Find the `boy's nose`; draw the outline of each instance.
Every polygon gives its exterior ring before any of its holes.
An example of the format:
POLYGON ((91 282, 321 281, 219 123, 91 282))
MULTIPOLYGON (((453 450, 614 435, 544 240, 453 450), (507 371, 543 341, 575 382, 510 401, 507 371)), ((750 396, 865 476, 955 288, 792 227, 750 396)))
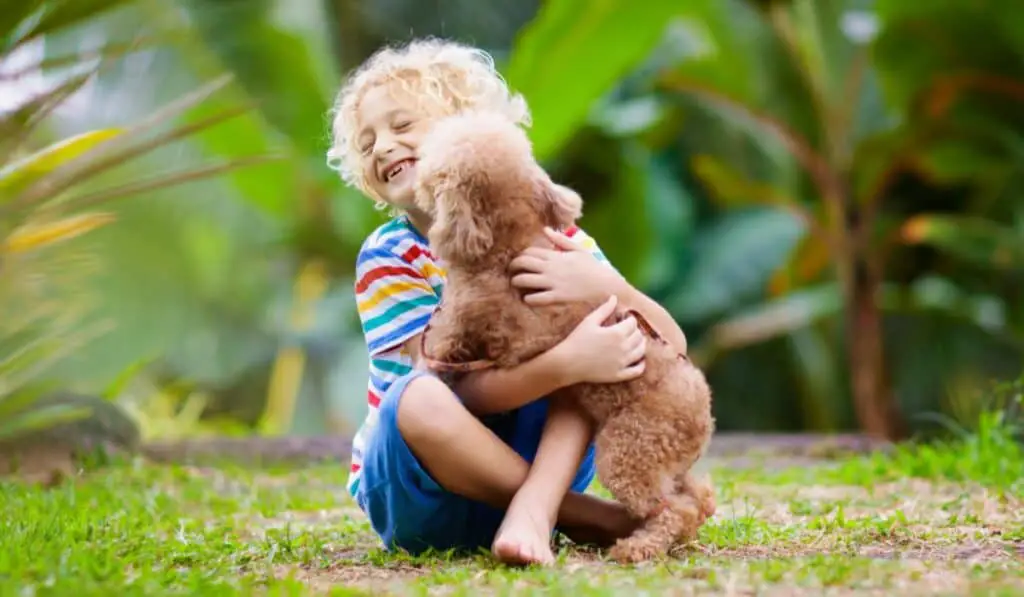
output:
POLYGON ((374 150, 378 158, 381 159, 392 153, 397 145, 397 141, 392 134, 385 134, 378 135, 375 145, 374 150))

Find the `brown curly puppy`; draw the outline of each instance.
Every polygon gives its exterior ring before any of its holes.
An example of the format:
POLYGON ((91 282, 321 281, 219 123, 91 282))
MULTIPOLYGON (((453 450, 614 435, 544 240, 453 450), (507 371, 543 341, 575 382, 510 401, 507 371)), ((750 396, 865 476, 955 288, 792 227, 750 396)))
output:
MULTIPOLYGON (((484 113, 465 113, 439 121, 420 145, 416 201, 420 208, 433 215, 435 221, 428 234, 431 247, 447 269, 447 282, 441 305, 423 336, 423 355, 435 370, 462 371, 489 366, 509 368, 536 357, 565 338, 599 303, 579 303, 539 307, 528 306, 511 283, 508 268, 512 259, 528 247, 545 241, 541 228, 566 229, 581 215, 582 201, 574 191, 554 183, 533 158, 531 145, 524 131, 500 116, 484 113)), ((616 319, 635 315, 654 341, 648 343, 645 373, 635 380, 609 384, 580 384, 561 389, 555 399, 575 399, 597 423, 597 476, 605 487, 636 516, 647 521, 631 536, 616 543, 610 555, 622 562, 636 562, 666 553, 674 544, 695 539, 699 527, 716 510, 711 481, 691 476, 691 468, 702 455, 714 429, 710 389, 701 371, 654 332, 637 312, 619 312, 616 319)))

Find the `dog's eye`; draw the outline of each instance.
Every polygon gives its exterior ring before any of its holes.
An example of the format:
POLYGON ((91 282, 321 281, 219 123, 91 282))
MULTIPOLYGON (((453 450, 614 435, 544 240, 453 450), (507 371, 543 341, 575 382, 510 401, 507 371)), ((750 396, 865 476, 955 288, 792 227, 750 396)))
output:
POLYGON ((412 123, 411 121, 401 121, 394 125, 394 129, 400 132, 406 130, 411 127, 412 123))

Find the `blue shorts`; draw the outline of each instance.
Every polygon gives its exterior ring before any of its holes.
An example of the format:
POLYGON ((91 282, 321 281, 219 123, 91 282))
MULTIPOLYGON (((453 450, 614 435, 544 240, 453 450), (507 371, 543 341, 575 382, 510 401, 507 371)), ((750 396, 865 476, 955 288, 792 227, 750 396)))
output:
MULTIPOLYGON (((397 407, 405 389, 412 380, 429 372, 415 371, 393 383, 381 400, 378 423, 365 448, 361 480, 356 495, 357 503, 367 515, 375 532, 379 535, 388 551, 399 549, 415 554, 430 550, 476 551, 490 548, 504 513, 485 504, 467 499, 443 489, 421 465, 401 436, 397 426, 397 407)), ((514 411, 481 419, 484 424, 529 463, 534 459, 546 418, 548 400, 540 399, 514 411)), ((583 493, 595 476, 594 447, 591 443, 572 484, 572 491, 583 493)))

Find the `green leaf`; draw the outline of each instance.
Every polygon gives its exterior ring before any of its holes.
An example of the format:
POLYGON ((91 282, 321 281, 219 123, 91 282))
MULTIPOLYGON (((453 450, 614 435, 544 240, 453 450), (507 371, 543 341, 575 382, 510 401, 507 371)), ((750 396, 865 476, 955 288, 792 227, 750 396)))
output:
POLYGON ((596 101, 611 89, 623 76, 647 57, 662 38, 671 19, 684 14, 705 2, 680 3, 670 0, 648 0, 640 10, 635 3, 624 0, 549 0, 543 4, 534 20, 525 27, 516 43, 506 70, 510 85, 525 96, 533 115, 532 137, 536 153, 541 160, 551 157, 560 150, 580 125, 584 123, 596 101))
POLYGON ((80 134, 54 143, 22 159, 4 166, 0 171, 0 203, 6 198, 16 195, 27 186, 67 162, 76 158, 121 133, 119 129, 101 129, 80 134))
POLYGON ((223 76, 164 105, 144 119, 125 128, 122 134, 104 144, 94 151, 75 157, 45 179, 32 184, 12 200, 15 208, 23 208, 43 203, 80 184, 86 179, 122 165, 127 161, 209 128, 246 112, 247 106, 235 107, 200 121, 188 123, 145 139, 147 134, 164 122, 170 120, 203 101, 230 81, 230 76, 223 76))
POLYGON ((39 10, 40 1, 35 0, 22 0, 13 2, 6 2, 0 12, 0 58, 5 57, 14 49, 17 41, 26 33, 28 28, 25 24, 30 17, 39 10))
MULTIPOLYGON (((44 387, 26 386, 13 391, 8 387, 6 393, 0 393, 0 421, 4 421, 20 412, 30 409, 34 404, 38 403, 47 391, 44 387)), ((4 379, 1 375, 0 379, 4 379)))
POLYGON ((0 441, 17 438, 29 434, 58 432, 63 439, 69 439, 80 445, 90 438, 115 443, 124 447, 135 447, 140 439, 138 426, 122 407, 101 397, 84 394, 58 393, 47 394, 12 416, 6 416, 0 423, 0 441))
POLYGON ((668 308, 679 319, 690 322, 706 320, 734 309, 760 291, 773 274, 787 259, 807 231, 802 221, 789 213, 778 209, 763 209, 729 213, 718 222, 702 231, 695 243, 695 265, 684 284, 668 302, 668 308))
POLYGON ((762 303, 743 311, 716 325, 708 333, 708 343, 713 351, 735 350, 787 335, 806 328, 819 321, 837 316, 842 311, 842 300, 837 285, 831 283, 802 289, 776 299, 762 303))
POLYGON ((677 75, 715 88, 731 96, 748 100, 756 99, 759 86, 759 78, 765 68, 764 57, 759 51, 759 45, 769 32, 762 24, 759 15, 744 3, 709 2, 701 1, 688 3, 688 10, 679 26, 670 28, 670 42, 685 46, 681 58, 666 68, 677 75))
POLYGON ((252 99, 268 122, 280 133, 289 137, 294 146, 307 156, 315 156, 319 164, 326 150, 324 120, 329 107, 328 97, 313 67, 315 58, 307 40, 285 30, 274 22, 274 2, 243 0, 189 0, 184 3, 200 36, 229 70, 233 72, 239 84, 252 99))
MULTIPOLYGON (((96 18, 123 6, 131 4, 134 0, 51 0, 36 3, 41 9, 41 16, 31 29, 22 37, 18 40, 19 44, 64 30, 96 18)), ((8 10, 5 6, 4 11, 8 10)))
POLYGON ((1001 270, 1024 270, 1024 235, 1010 227, 980 217, 952 215, 922 214, 907 221, 902 230, 903 237, 908 243, 929 245, 971 263, 1001 270))
POLYGON ((667 288, 682 271, 682 266, 688 256, 684 253, 691 243, 696 223, 695 205, 696 201, 690 191, 679 179, 675 160, 669 156, 648 154, 646 161, 642 166, 646 181, 645 201, 647 208, 646 234, 652 237, 652 245, 640 277, 646 287, 667 288))
POLYGON ((716 199, 722 207, 732 208, 763 204, 781 206, 796 206, 796 202, 783 191, 770 185, 749 180, 745 175, 722 160, 708 154, 696 154, 692 159, 692 168, 695 174, 710 192, 711 196, 716 199))
POLYGON ((897 0, 878 0, 876 9, 882 28, 873 48, 874 63, 879 73, 888 98, 903 109, 939 115, 959 101, 962 93, 988 90, 998 92, 1000 81, 1011 84, 1024 76, 1024 28, 1016 18, 1004 18, 1013 5, 997 0, 980 0, 973 2, 942 0, 925 5, 897 0), (966 73, 971 79, 951 86, 947 82, 966 73))
POLYGON ((91 194, 70 198, 67 203, 77 208, 91 207, 118 199, 164 189, 187 183, 221 176, 223 174, 244 168, 248 169, 255 166, 278 160, 277 156, 251 156, 251 157, 209 164, 188 170, 166 173, 151 177, 135 180, 129 183, 101 190, 91 194))
POLYGON ((0 255, 9 255, 33 251, 74 238, 115 221, 115 215, 108 213, 83 213, 43 224, 34 224, 22 226, 16 229, 0 243, 0 255))
POLYGON ((64 404, 58 404, 29 410, 9 416, 0 422, 0 441, 6 441, 18 438, 32 432, 49 428, 64 423, 82 420, 88 417, 92 412, 89 408, 64 404))
MULTIPOLYGON (((615 157, 614 176, 600 194, 591 193, 585 201, 581 225, 598 243, 609 260, 623 276, 637 284, 645 285, 640 275, 652 248, 652 239, 649 233, 645 196, 648 174, 646 170, 648 164, 646 152, 634 146, 627 146, 615 157), (616 238, 630 238, 630 243, 614 242, 616 238)), ((613 144, 608 148, 609 154, 617 149, 613 144)))
POLYGON ((70 78, 48 90, 34 95, 13 109, 0 116, 0 155, 8 156, 13 155, 20 145, 41 121, 92 78, 92 72, 70 78))

